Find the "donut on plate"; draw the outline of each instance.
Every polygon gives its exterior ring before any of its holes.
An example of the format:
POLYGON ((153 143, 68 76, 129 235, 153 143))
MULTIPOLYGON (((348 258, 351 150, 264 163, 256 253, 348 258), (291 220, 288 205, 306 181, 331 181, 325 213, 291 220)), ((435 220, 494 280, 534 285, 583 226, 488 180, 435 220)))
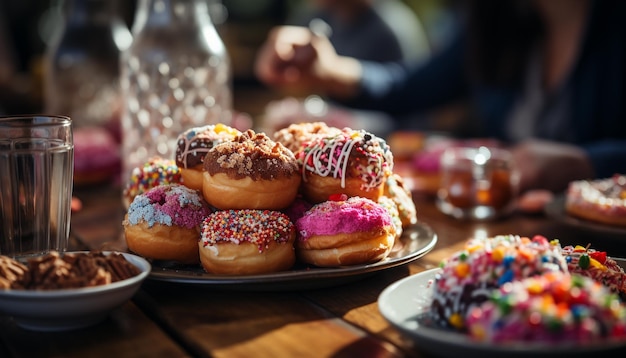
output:
POLYGON ((277 211, 265 210, 242 209, 217 211, 208 216, 203 222, 201 228, 201 239, 199 243, 199 250, 201 263, 204 269, 210 273, 230 275, 244 275, 269 273, 286 270, 293 266, 296 259, 294 249, 295 229, 293 224, 286 215, 277 211))
POLYGON ((403 178, 397 174, 393 174, 388 176, 385 182, 384 191, 384 196, 388 197, 396 204, 400 219, 402 223, 402 227, 405 228, 417 222, 417 211, 411 192, 405 186, 403 178))
POLYGON ((599 283, 588 277, 573 275, 563 272, 547 272, 541 275, 534 276, 502 286, 493 292, 490 300, 471 310, 467 319, 468 333, 475 341, 495 343, 528 342, 549 344, 558 343, 583 344, 600 342, 609 339, 623 340, 626 336, 626 308, 616 295, 611 293, 599 283))
POLYGON ((177 141, 177 147, 175 157, 176 164, 180 169, 183 180, 183 184, 195 190, 202 190, 203 178, 202 172, 204 159, 208 151, 216 145, 226 141, 234 139, 237 135, 242 134, 237 130, 221 123, 219 124, 202 126, 188 129, 179 135, 177 141))
POLYGON ((221 143, 208 151, 204 161, 203 183, 202 192, 208 203, 219 209, 262 209, 277 210, 286 208, 293 202, 297 195, 300 182, 299 168, 293 153, 281 144, 271 140, 263 133, 256 133, 252 130, 248 130, 230 141, 221 143))
POLYGON ((345 128, 340 134, 318 137, 306 145, 304 149, 298 153, 298 161, 302 168, 302 190, 304 197, 314 203, 318 203, 328 200, 330 195, 341 193, 345 194, 349 197, 354 196, 364 197, 376 201, 383 193, 385 180, 393 172, 393 156, 389 147, 383 139, 365 131, 345 128))
POLYGON ((159 157, 152 157, 142 165, 133 169, 131 176, 123 191, 123 199, 126 209, 138 194, 142 194, 154 187, 161 185, 174 184, 182 184, 182 177, 180 169, 173 160, 159 157))
POLYGON ((620 174, 616 174, 610 178, 591 180, 580 180, 571 182, 567 188, 565 200, 565 209, 567 213, 573 216, 594 222, 617 226, 626 227, 626 175, 620 174))
POLYGON ((123 222, 125 237, 129 250, 139 255, 150 259, 161 260, 169 260, 185 264, 199 264, 198 242, 200 238, 200 225, 203 219, 212 211, 199 193, 180 184, 157 186, 140 195, 136 196, 130 206, 123 222))
POLYGON ((301 195, 297 195, 294 201, 286 208, 280 211, 288 216, 290 220, 294 223, 303 216, 306 211, 310 209, 314 205, 305 200, 301 195))
POLYGON ((273 134, 273 139, 278 142, 279 142, 289 149, 295 154, 299 152, 304 146, 314 138, 320 136, 325 136, 339 134, 341 130, 334 127, 330 127, 324 122, 305 122, 301 123, 295 123, 288 126, 277 131, 273 134))
POLYGON ((472 238, 466 242, 464 249, 456 252, 442 263, 442 271, 436 274, 431 312, 434 321, 443 326, 463 331, 467 328, 465 320, 467 314, 472 308, 481 304, 489 299, 492 291, 507 283, 551 271, 569 272, 564 257, 561 253, 560 243, 556 240, 548 241, 544 236, 536 236, 532 239, 513 235, 499 235, 491 238, 472 238))
POLYGON ((344 194, 331 197, 331 200, 317 204, 307 211, 296 223, 298 234, 295 246, 297 255, 300 261, 317 266, 326 267, 365 264, 381 261, 388 256, 394 244, 396 234, 394 225, 388 211, 379 204, 369 199, 360 197, 353 197, 349 198, 344 194))
POLYGON ((399 238, 402 234, 404 230, 399 210, 397 204, 393 200, 386 196, 381 196, 377 202, 385 209, 386 209, 390 216, 396 232, 396 238, 399 238))
POLYGON ((570 273, 589 277, 601 283, 609 289, 613 293, 617 294, 621 297, 626 299, 626 273, 622 267, 604 251, 598 251, 592 248, 588 248, 577 245, 575 246, 570 245, 563 247, 562 252, 565 257, 568 267, 570 273))

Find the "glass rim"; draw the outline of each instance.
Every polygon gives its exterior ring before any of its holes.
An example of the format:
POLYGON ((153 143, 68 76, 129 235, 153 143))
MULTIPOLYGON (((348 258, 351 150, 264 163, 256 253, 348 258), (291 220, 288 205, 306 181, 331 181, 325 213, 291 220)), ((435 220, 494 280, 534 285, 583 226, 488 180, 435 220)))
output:
POLYGON ((489 146, 456 146, 447 148, 442 152, 447 154, 454 153, 456 154, 461 153, 479 153, 485 150, 490 152, 499 156, 503 156, 508 157, 512 155, 512 153, 509 149, 501 147, 489 146))
POLYGON ((19 128, 28 126, 29 127, 65 127, 71 126, 72 122, 71 118, 69 116, 59 115, 35 114, 29 115, 0 115, 0 127, 8 127, 19 128))

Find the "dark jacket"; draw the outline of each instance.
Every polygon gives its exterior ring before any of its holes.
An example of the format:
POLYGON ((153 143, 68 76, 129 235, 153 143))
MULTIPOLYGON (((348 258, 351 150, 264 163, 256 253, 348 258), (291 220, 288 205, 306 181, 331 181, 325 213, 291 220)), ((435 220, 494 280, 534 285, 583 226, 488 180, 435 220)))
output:
MULTIPOLYGON (((591 10, 581 53, 566 83, 571 89, 571 122, 574 127, 572 142, 584 148, 590 157, 598 177, 608 177, 615 173, 626 173, 626 2, 618 0, 595 1, 591 10)), ((505 121, 519 93, 520 83, 509 86, 492 86, 470 78, 466 61, 467 39, 461 31, 450 45, 426 63, 412 67, 395 64, 377 64, 363 61, 363 75, 361 91, 358 97, 344 104, 358 108, 384 111, 399 117, 405 114, 429 110, 461 99, 470 100, 483 130, 481 135, 508 141, 505 131, 505 121)))

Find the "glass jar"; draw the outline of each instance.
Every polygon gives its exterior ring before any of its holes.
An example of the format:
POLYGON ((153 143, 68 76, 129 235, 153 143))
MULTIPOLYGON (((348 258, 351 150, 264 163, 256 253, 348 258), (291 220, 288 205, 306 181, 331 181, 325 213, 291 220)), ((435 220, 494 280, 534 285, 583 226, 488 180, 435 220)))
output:
POLYGON ((231 73, 230 60, 225 47, 209 15, 207 0, 139 0, 132 31, 133 43, 122 55, 121 82, 125 102, 122 111, 122 133, 123 183, 129 179, 133 168, 141 165, 153 156, 174 159, 178 134, 189 128, 209 124, 223 123, 230 125, 232 113, 231 73))
POLYGON ((114 136, 119 137, 120 95, 119 84, 121 52, 130 46, 132 39, 129 29, 117 12, 117 1, 105 0, 66 0, 63 4, 63 26, 46 51, 44 86, 44 108, 47 113, 67 115, 72 118, 74 129, 90 126, 103 126, 111 129, 114 136))

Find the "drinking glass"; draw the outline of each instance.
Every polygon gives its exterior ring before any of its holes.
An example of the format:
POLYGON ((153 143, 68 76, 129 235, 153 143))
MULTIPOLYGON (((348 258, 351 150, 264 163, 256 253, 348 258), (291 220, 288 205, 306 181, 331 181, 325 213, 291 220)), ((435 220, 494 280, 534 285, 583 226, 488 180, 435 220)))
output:
POLYGON ((0 117, 0 216, 2 224, 0 228, 0 254, 16 258, 24 258, 41 255, 53 250, 62 252, 67 249, 70 225, 71 201, 73 186, 73 150, 72 123, 69 117, 59 116, 35 115, 30 116, 0 117))
POLYGON ((453 147, 445 150, 441 158, 441 183, 437 195, 437 206, 442 212, 461 219, 485 220, 498 218, 510 213, 514 208, 518 190, 519 176, 510 152, 506 149, 482 147, 453 147))

